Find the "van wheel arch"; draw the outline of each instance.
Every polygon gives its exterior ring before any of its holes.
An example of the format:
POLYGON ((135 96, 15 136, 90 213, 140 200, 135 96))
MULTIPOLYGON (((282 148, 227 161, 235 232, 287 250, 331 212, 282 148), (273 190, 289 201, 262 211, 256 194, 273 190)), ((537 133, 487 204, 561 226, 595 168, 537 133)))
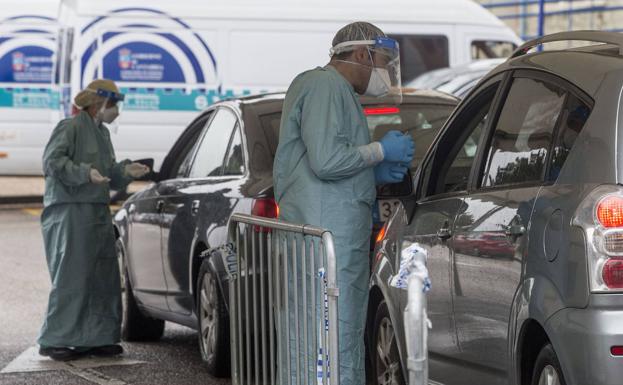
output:
POLYGON ((519 380, 517 383, 521 385, 530 385, 532 378, 537 358, 542 348, 551 342, 541 324, 533 319, 529 319, 523 324, 518 341, 518 354, 517 359, 519 380))

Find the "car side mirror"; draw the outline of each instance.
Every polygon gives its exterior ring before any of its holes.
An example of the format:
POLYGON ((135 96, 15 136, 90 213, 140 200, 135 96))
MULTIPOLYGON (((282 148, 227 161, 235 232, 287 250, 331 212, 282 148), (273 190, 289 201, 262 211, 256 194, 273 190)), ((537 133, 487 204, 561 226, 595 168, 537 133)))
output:
POLYGON ((377 186, 377 198, 398 198, 405 197, 409 196, 413 194, 413 181, 412 177, 411 172, 407 172, 407 173, 401 182, 397 183, 387 184, 377 186))

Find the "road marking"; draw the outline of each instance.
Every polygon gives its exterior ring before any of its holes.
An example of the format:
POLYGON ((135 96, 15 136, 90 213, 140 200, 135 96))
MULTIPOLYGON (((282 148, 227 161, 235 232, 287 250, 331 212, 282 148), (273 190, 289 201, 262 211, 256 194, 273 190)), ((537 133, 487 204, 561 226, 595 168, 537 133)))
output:
POLYGON ((44 209, 23 209, 22 211, 32 216, 34 216, 39 217, 41 214, 43 210, 44 209))
POLYGON ((101 357, 85 358, 73 361, 63 362, 53 360, 39 355, 37 345, 27 349, 0 371, 0 374, 11 373, 25 373, 47 371, 57 371, 64 370, 99 385, 128 385, 123 381, 109 377, 97 371, 93 368, 109 366, 122 366, 142 364, 147 362, 118 357, 101 357))
POLYGON ((100 385, 127 385, 127 383, 121 380, 112 378, 105 375, 93 369, 87 369, 71 368, 73 365, 69 362, 70 369, 67 370, 75 375, 94 383, 100 385))

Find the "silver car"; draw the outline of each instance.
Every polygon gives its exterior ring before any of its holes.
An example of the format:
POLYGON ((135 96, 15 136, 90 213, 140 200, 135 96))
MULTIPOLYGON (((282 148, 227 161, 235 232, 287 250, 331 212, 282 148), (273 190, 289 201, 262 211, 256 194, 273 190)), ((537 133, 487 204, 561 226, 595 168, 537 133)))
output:
POLYGON ((403 314, 407 292, 388 285, 400 265, 400 250, 416 241, 427 250, 432 289, 428 295, 428 314, 433 326, 429 334, 429 361, 431 381, 447 385, 492 384, 529 385, 621 385, 623 376, 623 135, 618 135, 623 118, 623 34, 604 32, 572 32, 550 35, 525 44, 511 58, 488 75, 455 110, 427 152, 418 172, 414 174, 411 194, 399 198, 403 201, 380 234, 372 260, 368 326, 368 341, 374 384, 403 384, 406 375, 403 314), (579 48, 528 53, 528 49, 543 42, 579 40, 603 43, 579 48))

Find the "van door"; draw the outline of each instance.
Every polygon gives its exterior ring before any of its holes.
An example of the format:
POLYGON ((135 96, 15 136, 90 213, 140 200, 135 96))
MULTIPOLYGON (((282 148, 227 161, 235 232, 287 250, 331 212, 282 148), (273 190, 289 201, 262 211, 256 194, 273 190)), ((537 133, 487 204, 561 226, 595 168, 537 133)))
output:
MULTIPOLYGON (((423 169, 419 188, 422 199, 418 200, 413 219, 405 231, 403 247, 408 243, 419 242, 428 252, 427 262, 433 287, 428 295, 428 315, 433 325, 429 334, 430 368, 431 379, 445 383, 456 383, 455 371, 448 370, 449 362, 459 354, 452 300, 452 292, 454 287, 452 255, 453 235, 456 217, 463 209, 463 200, 467 194, 468 182, 490 114, 490 109, 500 83, 500 76, 484 85, 477 97, 465 105, 457 112, 441 135, 423 169)), ((406 304, 406 294, 402 293, 402 305, 406 304)))
POLYGON ((512 364, 509 354, 509 319, 513 319, 512 308, 518 292, 528 241, 528 231, 535 201, 545 178, 552 140, 567 97, 566 91, 547 77, 530 72, 517 72, 513 76, 508 93, 502 102, 500 114, 483 149, 479 173, 474 173, 473 190, 465 199, 463 209, 457 218, 455 230, 455 270, 454 311, 462 360, 469 363, 458 370, 471 369, 466 384, 498 383, 506 385, 512 364))

